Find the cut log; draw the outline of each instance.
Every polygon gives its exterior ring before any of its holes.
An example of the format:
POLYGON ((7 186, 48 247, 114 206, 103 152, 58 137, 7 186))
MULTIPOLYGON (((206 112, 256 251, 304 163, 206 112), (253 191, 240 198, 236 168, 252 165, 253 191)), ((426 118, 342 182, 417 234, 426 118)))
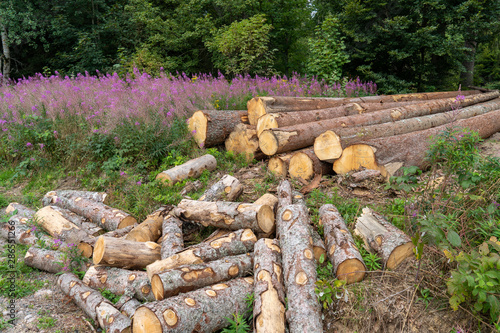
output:
POLYGON ((71 210, 75 213, 88 219, 104 229, 110 231, 123 228, 137 223, 136 219, 126 212, 108 206, 100 202, 98 202, 82 197, 76 196, 68 197, 54 197, 54 205, 71 210))
POLYGON ((147 241, 156 242, 162 234, 162 224, 165 217, 169 213, 169 208, 165 207, 162 207, 146 217, 144 221, 132 229, 125 237, 126 240, 141 242, 149 242, 147 241))
POLYGON ((82 281, 88 286, 97 290, 101 289, 105 289, 117 295, 126 295, 130 289, 130 296, 142 301, 153 301, 155 298, 152 292, 151 284, 145 271, 132 271, 115 267, 97 266, 91 266, 87 271, 82 281))
POLYGON ((34 216, 35 212, 34 210, 16 202, 11 202, 6 208, 5 213, 8 214, 13 215, 13 214, 30 219, 34 216))
MULTIPOLYGON (((277 190, 278 203, 276 211, 276 215, 278 215, 279 214, 282 207, 293 204, 293 191, 290 182, 287 180, 282 180, 279 184, 277 190)), ((278 239, 279 237, 279 228, 277 225, 276 230, 276 235, 278 239)))
POLYGON ((239 277, 244 277, 252 271, 253 255, 248 253, 235 256, 229 256, 222 259, 211 261, 206 263, 198 264, 184 265, 152 276, 151 284, 156 301, 175 296, 182 292, 183 293, 239 277))
POLYGON ((253 314, 254 330, 256 333, 267 332, 274 332, 276 333, 285 332, 285 293, 283 283, 283 271, 281 259, 281 250, 279 246, 279 242, 275 239, 262 238, 256 243, 254 249, 254 274, 255 278, 254 285, 254 295, 253 314))
POLYGON ((85 198, 96 202, 100 202, 108 205, 109 198, 106 192, 101 192, 84 191, 74 190, 58 190, 56 191, 51 191, 46 194, 45 195, 42 200, 43 205, 46 206, 51 205, 55 203, 58 197, 64 197, 69 198, 73 196, 85 198))
MULTIPOLYGON (((457 101, 453 98, 440 100, 430 101, 426 103, 412 105, 391 109, 382 110, 375 112, 345 117, 340 117, 321 121, 295 125, 278 129, 272 129, 263 131, 259 138, 259 147, 264 154, 271 156, 275 154, 299 149, 313 145, 315 140, 319 135, 328 130, 332 130, 340 136, 349 128, 379 124, 431 114, 447 111, 458 106, 457 101)), ((472 96, 460 102, 460 106, 466 106, 490 100, 498 97, 500 93, 496 92, 472 96)), ((318 156, 320 159, 324 160, 322 156, 318 156)))
POLYGON ((234 201, 240 196, 243 191, 243 187, 238 179, 230 175, 224 175, 221 179, 204 192, 204 194, 200 197, 199 201, 221 201, 219 200, 228 201, 234 201))
POLYGON ((161 246, 153 242, 138 242, 108 237, 100 236, 95 244, 93 256, 93 261, 94 265, 103 265, 112 267, 116 267, 128 269, 142 269, 154 262, 161 259, 160 254, 160 248, 161 246))
POLYGON ((265 205, 271 207, 271 209, 273 210, 273 214, 276 210, 276 209, 278 202, 278 198, 274 195, 269 193, 265 193, 265 194, 258 198, 254 203, 256 205, 265 205))
POLYGON ((96 308, 97 320, 100 326, 104 332, 108 333, 131 333, 131 319, 123 314, 112 305, 108 302, 102 301, 96 308))
MULTIPOLYGON (((81 252, 82 256, 89 258, 93 255, 95 243, 96 243, 99 237, 89 237, 79 242, 78 247, 81 252)), ((132 230, 136 225, 130 225, 130 226, 112 231, 106 233, 101 235, 102 236, 107 237, 122 238, 132 230)))
POLYGON ((160 301, 153 302, 145 304, 138 308, 135 313, 132 326, 134 333, 147 333, 176 332, 180 333, 189 332, 215 332, 229 325, 227 318, 232 318, 232 314, 237 313, 245 313, 247 309, 245 301, 246 297, 253 292, 253 279, 248 277, 231 280, 222 284, 217 284, 210 287, 203 288, 160 301))
POLYGON ((165 259, 184 249, 183 233, 182 228, 182 221, 176 217, 169 215, 163 222, 162 228, 163 232, 160 255, 161 259, 165 259))
POLYGON ((130 318, 132 318, 137 308, 143 304, 136 299, 125 295, 123 295, 120 299, 117 304, 115 304, 122 314, 130 318), (117 306, 120 305, 119 307, 117 306))
POLYGON ((203 242, 208 243, 215 239, 220 238, 229 234, 231 231, 227 229, 216 229, 216 231, 215 231, 205 239, 204 238, 203 242))
POLYGON ((180 181, 191 177, 198 178, 202 174, 204 170, 213 171, 217 166, 217 162, 214 156, 207 154, 200 157, 191 160, 183 164, 170 169, 164 171, 160 173, 155 178, 168 185, 172 185, 180 181))
POLYGON ((332 174, 332 165, 328 163, 323 162, 315 155, 313 147, 309 147, 311 148, 301 150, 294 153, 291 158, 289 162, 289 173, 290 177, 295 178, 301 178, 307 181, 311 180, 314 176, 319 175, 332 174))
POLYGON ((334 273, 339 280, 344 280, 349 284, 362 281, 365 275, 366 269, 364 261, 355 244, 351 234, 347 228, 343 219, 336 207, 330 204, 326 204, 321 207, 319 211, 320 220, 324 228, 324 232, 326 243, 328 250, 327 255, 333 266, 334 273))
POLYGON ((273 156, 269 159, 268 166, 268 170, 273 173, 277 176, 281 178, 286 178, 287 174, 288 176, 289 161, 295 152, 291 152, 273 156))
POLYGON ((393 175, 402 167, 416 166, 423 170, 430 165, 425 158, 432 142, 428 139, 451 127, 456 128, 466 128, 478 132, 480 137, 484 139, 500 131, 500 109, 481 115, 456 121, 451 125, 444 125, 420 131, 388 137, 361 141, 360 143, 346 148, 341 158, 334 162, 333 167, 334 171, 338 174, 343 174, 358 169, 361 165, 368 169, 380 170, 383 176, 393 175), (347 150, 354 152, 362 152, 352 154, 351 157, 343 156, 347 150))
POLYGON ((223 257, 242 254, 253 251, 253 247, 257 239, 254 233, 249 229, 242 229, 228 234, 208 242, 204 242, 191 246, 176 254, 168 258, 154 262, 146 267, 149 279, 151 280, 152 276, 180 266, 190 264, 198 264, 223 258, 223 257))
POLYGON ((251 161, 253 159, 261 159, 266 156, 260 151, 257 133, 255 126, 251 126, 243 124, 239 124, 241 125, 237 125, 233 131, 225 141, 225 147, 227 151, 231 151, 235 154, 241 154, 246 157, 247 161, 251 161))
POLYGON ((287 112, 310 110, 314 110, 338 107, 350 103, 386 103, 412 101, 422 101, 449 98, 455 98, 459 95, 468 96, 481 93, 475 89, 470 91, 457 91, 430 93, 408 94, 381 96, 372 96, 353 98, 325 98, 295 97, 284 97, 280 96, 268 97, 256 97, 248 101, 247 105, 249 122, 252 125, 256 125, 260 117, 268 113, 287 112))
POLYGON ((58 206, 52 205, 46 205, 59 214, 64 218, 70 222, 74 224, 84 231, 90 236, 96 237, 106 232, 100 227, 96 224, 90 221, 84 217, 77 214, 67 209, 58 206))
POLYGON ((69 243, 79 244, 83 240, 89 237, 87 233, 74 224, 63 217, 57 210, 52 208, 52 206, 46 206, 36 212, 35 217, 40 226, 49 234, 53 237, 60 239, 69 243))
POLYGON ((214 226, 220 228, 224 228, 232 230, 237 230, 245 228, 251 228, 254 232, 265 233, 269 233, 273 231, 275 226, 274 215, 272 208, 266 205, 258 205, 250 203, 228 202, 223 201, 213 202, 208 202, 183 199, 174 210, 174 214, 182 219, 198 223, 204 226, 214 226))
POLYGON ((309 227, 310 221, 306 206, 302 205, 289 205, 284 207, 278 212, 277 223, 277 227, 280 231, 280 247, 282 251, 282 256, 284 275, 284 281, 287 293, 288 302, 287 319, 291 333, 296 332, 323 332, 323 327, 321 317, 321 309, 315 291, 315 285, 317 277, 316 272, 316 264, 313 253, 312 240, 309 227))
POLYGON ((326 137, 319 136, 315 142, 321 141, 320 146, 324 147, 321 152, 315 152, 321 160, 333 160, 339 156, 333 154, 328 156, 328 148, 334 150, 340 151, 344 148, 362 141, 377 138, 387 137, 423 130, 453 122, 457 120, 464 119, 487 113, 496 110, 500 109, 500 98, 491 101, 467 107, 462 109, 434 114, 406 119, 374 125, 358 127, 339 128, 333 131, 341 140, 331 140, 326 137))
POLYGON ((313 225, 310 225, 310 229, 311 235, 313 242, 313 251, 314 257, 319 264, 320 261, 321 256, 326 256, 326 248, 325 244, 323 240, 313 225))
POLYGON ((71 271, 73 268, 83 272, 87 271, 87 270, 90 265, 90 263, 87 264, 82 262, 78 267, 71 267, 71 264, 68 260, 68 256, 64 253, 60 251, 44 249, 37 247, 33 246, 28 249, 24 258, 24 263, 28 266, 36 268, 40 270, 46 271, 54 274, 64 272, 71 271))
POLYGON ((410 238, 400 230, 391 224, 383 217, 369 208, 363 208, 361 216, 357 218, 355 230, 355 234, 359 235, 363 240, 368 251, 376 253, 380 256, 385 266, 389 269, 394 269, 406 258, 413 256, 413 244, 410 238))
POLYGON ((188 121, 188 127, 199 147, 204 148, 212 147, 223 143, 236 126, 246 120, 248 121, 247 111, 231 110, 201 110, 195 112, 188 121))

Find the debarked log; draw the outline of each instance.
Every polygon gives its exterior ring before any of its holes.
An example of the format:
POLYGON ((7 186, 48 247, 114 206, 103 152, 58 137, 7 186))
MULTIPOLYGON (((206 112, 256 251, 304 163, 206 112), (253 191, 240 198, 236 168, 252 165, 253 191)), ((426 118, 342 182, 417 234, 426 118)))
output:
POLYGON ((170 210, 166 207, 162 207, 154 212, 148 215, 144 221, 133 228, 125 237, 126 240, 141 242, 149 242, 147 241, 155 242, 159 239, 162 233, 162 224, 164 219, 170 210))
POLYGON ((49 234, 53 237, 60 239, 69 243, 79 244, 83 240, 89 237, 88 233, 81 229, 76 225, 68 220, 56 209, 52 208, 52 206, 45 206, 36 212, 35 217, 40 226, 49 234))
POLYGON ((156 176, 156 179, 161 181, 168 185, 172 185, 182 180, 192 177, 197 178, 202 174, 204 170, 213 171, 217 166, 217 162, 214 156, 207 154, 200 157, 191 160, 183 164, 164 171, 160 173, 156 176))
MULTIPOLYGON (((94 247, 99 237, 88 237, 80 242, 78 245, 80 251, 83 256, 88 258, 92 257, 94 251, 94 247)), ((101 235, 105 237, 122 238, 128 234, 136 225, 135 224, 124 228, 114 230, 101 235)))

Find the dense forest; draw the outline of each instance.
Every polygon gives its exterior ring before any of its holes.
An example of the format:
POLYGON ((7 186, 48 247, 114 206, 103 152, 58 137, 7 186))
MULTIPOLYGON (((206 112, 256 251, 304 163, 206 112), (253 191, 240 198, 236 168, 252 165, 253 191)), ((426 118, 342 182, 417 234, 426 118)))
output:
POLYGON ((383 93, 453 89, 474 84, 498 88, 500 77, 500 2, 496 0, 341 0, 337 1, 309 0, 268 1, 262 0, 52 0, 2 0, 0 4, 0 26, 2 42, 1 67, 4 79, 29 76, 35 73, 69 75, 84 72, 117 72, 121 74, 136 68, 154 75, 160 72, 211 73, 264 75, 297 73, 317 76, 328 81, 337 81, 344 77, 359 77, 363 80, 376 82, 383 93))

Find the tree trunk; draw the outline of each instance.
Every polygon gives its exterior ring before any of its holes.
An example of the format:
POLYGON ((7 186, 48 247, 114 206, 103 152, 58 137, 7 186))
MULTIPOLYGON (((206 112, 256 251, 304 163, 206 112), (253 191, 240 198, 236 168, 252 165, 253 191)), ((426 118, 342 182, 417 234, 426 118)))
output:
POLYGON ((301 178, 307 181, 313 178, 314 176, 319 175, 332 174, 332 165, 328 163, 323 162, 315 155, 313 147, 305 149, 295 152, 292 156, 289 162, 289 173, 290 177, 295 178, 301 178))
MULTIPOLYGON (((293 203, 293 193, 291 185, 289 181, 285 179, 280 182, 277 188, 277 191, 278 203, 276 211, 276 216, 279 214, 281 209, 286 206, 294 204, 293 203)), ((280 229, 278 225, 276 227, 276 238, 278 238, 279 240, 280 234, 280 229)))
POLYGON ((100 326, 104 332, 108 333, 131 333, 131 324, 132 322, 130 318, 124 315, 113 306, 109 302, 103 301, 96 308, 97 320, 100 326))
POLYGON ((253 159, 261 159, 265 157, 262 153, 259 148, 259 144, 258 140, 257 133, 255 126, 251 126, 243 124, 238 124, 234 129, 226 140, 225 143, 225 147, 227 151, 231 151, 235 154, 242 154, 246 156, 247 161, 251 161, 253 159))
POLYGON ((230 201, 234 202, 240 196, 243 191, 243 187, 238 179, 230 175, 224 175, 221 179, 204 192, 204 194, 200 197, 199 201, 207 201, 211 202, 216 201, 230 201))
POLYGON ((465 46, 468 50, 465 53, 465 59, 462 63, 465 69, 465 71, 461 73, 461 85, 465 87, 473 86, 474 82, 474 71, 476 52, 477 42, 473 41, 465 41, 465 46))
POLYGON ((125 295, 123 295, 120 299, 117 304, 115 304, 122 314, 130 318, 132 318, 135 313, 136 309, 142 305, 143 304, 136 299, 125 295))
POLYGON ((206 263, 185 265, 169 270, 159 274, 154 274, 151 279, 151 283, 154 295, 157 300, 161 300, 175 296, 182 292, 183 293, 239 277, 243 277, 252 272, 253 255, 249 253, 235 256, 230 256, 217 260, 211 261, 206 263))
POLYGON ((156 242, 160 237, 162 233, 162 226, 164 218, 168 214, 169 210, 167 207, 162 207, 149 215, 147 217, 143 222, 133 228, 125 237, 126 240, 134 241, 139 242, 156 242))
POLYGON ((105 289, 117 295, 126 295, 129 290, 131 291, 131 295, 137 299, 143 301, 151 301, 155 300, 149 280, 146 271, 132 271, 115 267, 97 266, 92 266, 87 271, 82 280, 84 284, 96 290, 105 289))
POLYGON ((128 269, 142 269, 154 262, 161 259, 160 254, 160 248, 161 246, 153 242, 139 242, 131 241, 109 237, 100 236, 95 244, 93 256, 93 261, 94 265, 103 265, 111 267, 116 267, 128 269))
POLYGON ((107 193, 103 192, 81 191, 77 190, 59 190, 55 191, 51 191, 46 194, 45 195, 42 200, 43 205, 46 206, 56 203, 57 197, 62 197, 69 198, 73 196, 80 197, 99 202, 106 204, 110 201, 107 193))
POLYGON ((268 170, 273 173, 278 177, 281 178, 285 178, 288 174, 289 162, 291 158, 295 152, 288 152, 290 153, 279 154, 281 155, 276 155, 270 158, 268 164, 268 170))
POLYGON ((274 239, 262 238, 255 244, 254 253, 254 277, 255 275, 254 290, 253 319, 254 332, 259 333, 264 332, 285 333, 285 293, 283 283, 283 271, 281 259, 281 251, 278 240, 274 239))
MULTIPOLYGON (((335 150, 337 151, 349 146, 365 140, 376 138, 388 137, 413 132, 424 130, 453 122, 461 119, 465 119, 500 109, 500 98, 487 102, 452 111, 406 119, 374 125, 360 127, 344 128, 337 128, 334 132, 341 139, 337 140, 323 141, 322 146, 324 147, 330 145, 331 151, 335 150)), ((322 154, 320 159, 333 160, 340 156, 322 154)), ((316 139, 315 144, 323 137, 321 135, 316 139)))
POLYGON ((283 207, 278 213, 277 221, 280 231, 280 247, 282 251, 284 278, 288 301, 287 319, 291 333, 298 332, 323 332, 323 327, 321 317, 321 308, 315 293, 316 273, 316 264, 314 257, 312 243, 312 239, 309 228, 310 220, 306 206, 302 205, 289 205, 283 207))
MULTIPOLYGON (((93 255, 95 243, 96 243, 99 237, 89 237, 79 242, 78 247, 82 252, 82 256, 89 258, 93 255)), ((100 236, 108 237, 122 238, 132 230, 136 225, 132 225, 127 227, 108 232, 100 236)))
POLYGON ((3 61, 2 84, 3 85, 5 85, 10 81, 11 61, 9 43, 7 29, 5 25, 0 23, 0 27, 1 31, 0 33, 2 42, 3 53, 2 57, 1 57, 3 61))
POLYGON ((365 275, 366 268, 364 261, 355 244, 351 234, 348 229, 342 217, 335 206, 327 204, 321 207, 319 211, 320 219, 324 229, 324 233, 327 247, 327 255, 333 266, 334 272, 337 278, 345 281, 349 284, 362 281, 365 275))
POLYGON ((54 211, 60 215, 65 219, 72 223, 87 233, 89 236, 96 237, 105 233, 105 230, 98 226, 94 223, 90 222, 85 218, 67 209, 59 207, 54 205, 49 205, 50 209, 54 211))
MULTIPOLYGON (((63 273, 67 271, 71 271, 70 263, 68 262, 67 257, 64 253, 60 251, 44 249, 33 246, 28 249, 24 258, 24 263, 28 266, 52 273, 63 273)), ((83 263, 78 267, 73 267, 81 271, 86 272, 90 264, 83 263)))
POLYGON ((180 181, 191 177, 198 178, 203 172, 205 170, 213 171, 217 166, 216 158, 209 154, 207 154, 197 158, 189 161, 183 164, 167 170, 160 173, 155 178, 169 185, 172 185, 180 181))
POLYGON ((217 331, 229 325, 227 318, 232 318, 232 313, 245 313, 247 308, 245 300, 250 293, 251 295, 253 288, 253 278, 238 278, 223 284, 217 284, 210 287, 203 288, 163 300, 144 304, 136 310, 132 325, 134 333, 146 333, 177 332, 181 333, 190 332, 208 333, 217 331))
POLYGON ((264 233, 268 233, 273 231, 275 225, 274 216, 272 208, 266 205, 257 205, 250 203, 228 202, 223 201, 213 202, 208 202, 183 199, 174 210, 174 214, 180 218, 201 224, 204 226, 214 226, 220 228, 224 228, 232 230, 237 230, 245 228, 250 228, 255 232, 264 233))
POLYGON ((79 244, 83 240, 90 236, 83 230, 63 217, 58 211, 54 209, 50 206, 46 206, 36 212, 35 217, 38 222, 43 229, 54 238, 60 239, 69 243, 79 244))
POLYGON ((136 219, 129 214, 125 212, 108 206, 100 202, 93 201, 93 200, 78 196, 65 197, 60 197, 54 196, 55 200, 54 205, 71 210, 71 211, 88 219, 108 231, 119 229, 132 225, 136 223, 136 219))
POLYGON ((219 259, 228 256, 243 254, 248 252, 252 252, 254 245, 257 239, 254 233, 249 229, 241 229, 210 241, 211 242, 203 242, 185 249, 168 258, 154 262, 146 267, 147 272, 150 280, 154 274, 159 274, 166 271, 183 265, 192 264, 198 264, 219 259))
POLYGON ((161 245, 161 249, 160 253, 161 255, 161 259, 165 259, 184 249, 183 233, 182 228, 182 221, 176 217, 169 215, 163 222, 162 228, 163 232, 163 237, 161 245))
POLYGON ((364 140, 359 143, 346 148, 341 158, 334 162, 333 167, 334 171, 338 174, 344 174, 351 171, 359 169, 360 165, 369 169, 380 170, 383 176, 393 175, 402 167, 416 166, 423 170, 430 165, 425 158, 426 154, 430 147, 431 143, 429 139, 437 135, 448 128, 466 128, 478 132, 480 137, 484 139, 492 135, 500 130, 500 110, 496 110, 482 115, 460 120, 448 125, 443 125, 425 130, 419 131, 383 138, 379 138, 368 140, 364 140), (347 154, 351 150, 351 155, 347 154))
POLYGON ((206 148, 215 146, 223 143, 230 133, 234 130, 235 126, 243 122, 248 121, 248 115, 247 111, 231 110, 201 110, 196 112, 189 118, 188 127, 190 132, 193 133, 193 138, 198 144, 200 148, 206 148))
POLYGON ((406 258, 413 256, 413 245, 410 238, 400 230, 385 220, 381 215, 367 207, 362 209, 362 215, 357 218, 355 233, 362 237, 368 251, 377 253, 381 258, 386 268, 394 269, 406 258))

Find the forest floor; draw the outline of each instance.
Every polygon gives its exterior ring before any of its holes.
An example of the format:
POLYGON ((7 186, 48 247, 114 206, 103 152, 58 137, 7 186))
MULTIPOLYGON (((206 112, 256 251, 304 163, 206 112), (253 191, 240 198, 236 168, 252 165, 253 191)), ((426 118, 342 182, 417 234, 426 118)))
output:
MULTIPOLYGON (((407 259, 393 271, 374 270, 368 273, 363 282, 338 289, 336 293, 337 299, 323 311, 324 332, 476 332, 478 325, 477 318, 464 308, 454 311, 449 307, 445 281, 448 276, 443 276, 442 267, 447 264, 446 259, 438 250, 428 247, 419 268, 418 261, 413 258, 407 259)), ((15 327, 9 327, 5 324, 8 312, 5 307, 8 302, 7 298, 0 296, 0 331, 8 333, 29 332, 69 332, 73 333, 100 332, 99 328, 67 297, 57 288, 55 275, 36 270, 18 277, 20 288, 38 290, 27 297, 16 299, 17 323, 15 327)), ((347 199, 356 199, 358 212, 367 205, 377 206, 400 195, 397 191, 385 189, 384 182, 380 180, 372 180, 359 184, 352 184, 348 177, 336 176, 324 176, 315 193, 314 197, 306 195, 308 206, 311 201, 323 196, 327 198, 332 196, 332 186, 337 188, 335 195, 347 199)), ((244 184, 245 188, 241 201, 252 201, 258 198, 257 184, 263 184, 266 176, 264 161, 241 169, 234 175, 244 184)), ((481 143, 480 149, 483 155, 500 157, 500 132, 481 143)), ((9 188, 0 188, 2 195, 13 201, 22 197, 23 183, 9 188)), ((83 186, 74 178, 66 178, 60 182, 57 189, 78 189, 83 186)), ((266 191, 274 193, 278 184, 269 185, 266 191)), ((211 178, 213 183, 223 175, 216 174, 211 178)), ((0 239, 0 246, 6 244, 5 240, 0 239)), ((494 331, 486 326, 484 332, 494 331)), ((356 216, 350 216, 351 222, 356 216)), ((294 186, 301 187, 302 183, 294 186)))

